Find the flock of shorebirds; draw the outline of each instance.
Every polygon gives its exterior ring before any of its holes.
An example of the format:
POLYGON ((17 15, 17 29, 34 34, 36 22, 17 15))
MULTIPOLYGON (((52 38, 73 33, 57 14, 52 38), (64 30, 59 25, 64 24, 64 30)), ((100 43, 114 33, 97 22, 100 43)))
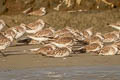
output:
MULTIPOLYGON (((10 44, 14 42, 12 41, 17 41, 17 43, 21 43, 29 45, 32 44, 40 44, 40 47, 38 48, 29 49, 29 51, 34 52, 37 54, 39 54, 50 57, 62 57, 71 56, 71 54, 73 54, 77 52, 80 53, 94 53, 100 55, 115 55, 120 54, 120 22, 118 22, 114 24, 107 25, 117 29, 119 30, 117 30, 103 34, 99 32, 93 32, 93 27, 88 28, 84 30, 80 31, 71 27, 68 27, 68 26, 62 29, 56 30, 52 27, 46 27, 45 28, 46 24, 42 19, 39 19, 35 21, 28 24, 25 24, 21 23, 20 25, 13 27, 11 27, 5 30, 0 32, 0 52, 3 56, 7 56, 6 55, 3 51, 4 50, 8 47, 12 45, 10 44), (23 39, 24 34, 26 34, 26 35, 23 39)), ((0 23, 0 30, 1 30, 7 25, 1 18, 0 23)), ((27 13, 30 15, 41 14, 39 13, 41 12, 37 11, 35 12, 27 13)), ((40 16, 44 15, 46 12, 45 13, 45 8, 42 8, 43 11, 40 16)))

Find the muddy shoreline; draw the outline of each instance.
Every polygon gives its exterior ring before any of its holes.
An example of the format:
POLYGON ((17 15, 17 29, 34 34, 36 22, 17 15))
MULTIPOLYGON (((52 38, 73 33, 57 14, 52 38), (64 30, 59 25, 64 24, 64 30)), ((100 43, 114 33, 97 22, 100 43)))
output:
MULTIPOLYGON (((85 12, 81 12, 69 13, 66 11, 54 11, 52 10, 48 11, 46 15, 41 17, 35 16, 28 16, 22 13, 16 14, 10 15, 12 14, 5 14, 0 16, 0 19, 2 19, 11 27, 18 25, 21 23, 23 23, 27 24, 31 22, 40 18, 44 20, 45 22, 49 24, 50 25, 46 25, 46 27, 50 26, 55 28, 56 30, 68 26, 70 26, 78 29, 81 30, 85 29, 89 27, 93 27, 95 32, 100 32, 104 33, 116 30, 109 27, 108 26, 109 23, 113 23, 117 21, 120 21, 120 8, 115 8, 117 9, 99 10, 90 10, 85 12)), ((28 54, 28 52, 24 52, 26 49, 38 47, 38 45, 29 45, 25 46, 20 46, 10 47, 6 50, 6 54, 18 54, 16 55, 10 55, 4 58, 0 57, 0 69, 9 69, 7 70, 17 69, 36 68, 38 68, 43 67, 41 68, 48 67, 61 67, 80 66, 95 66, 104 65, 108 66, 113 65, 119 66, 120 64, 120 55, 110 56, 97 56, 93 54, 75 54, 71 57, 61 58, 52 58, 46 57, 39 55, 32 54, 28 54)), ((6 27, 3 31, 7 28, 8 27, 6 27)))
POLYGON ((28 46, 23 46, 11 47, 6 50, 6 54, 8 54, 8 56, 3 58, 2 56, 0 59, 0 70, 12 70, 21 69, 38 68, 48 68, 52 67, 50 68, 57 67, 67 67, 80 66, 78 67, 87 66, 120 66, 119 59, 120 61, 120 55, 110 56, 98 56, 94 54, 90 53, 91 54, 73 54, 72 57, 58 58, 52 58, 39 55, 35 55, 33 52, 33 54, 28 52, 24 52, 24 50, 29 49, 35 47, 33 48, 40 46, 38 45, 30 46, 30 45, 28 46))

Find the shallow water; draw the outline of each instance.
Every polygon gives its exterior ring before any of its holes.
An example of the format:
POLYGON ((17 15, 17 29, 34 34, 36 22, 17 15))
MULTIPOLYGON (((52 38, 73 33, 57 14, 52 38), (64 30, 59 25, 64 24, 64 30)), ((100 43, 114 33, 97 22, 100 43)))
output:
POLYGON ((100 67, 97 66, 93 67, 67 67, 51 68, 46 68, 36 69, 32 69, 16 70, 1 70, 0 73, 0 80, 120 80, 120 66, 102 66, 100 67))

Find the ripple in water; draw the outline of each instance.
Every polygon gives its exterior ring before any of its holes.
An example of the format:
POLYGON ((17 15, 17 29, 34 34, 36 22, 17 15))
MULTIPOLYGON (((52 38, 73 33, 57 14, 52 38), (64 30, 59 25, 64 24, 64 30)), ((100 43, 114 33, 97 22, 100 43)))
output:
POLYGON ((71 67, 67 68, 69 67, 54 68, 50 68, 34 69, 30 69, 20 70, 4 71, 0 71, 0 80, 120 80, 120 66, 103 66, 105 67, 101 66, 103 67, 71 67))

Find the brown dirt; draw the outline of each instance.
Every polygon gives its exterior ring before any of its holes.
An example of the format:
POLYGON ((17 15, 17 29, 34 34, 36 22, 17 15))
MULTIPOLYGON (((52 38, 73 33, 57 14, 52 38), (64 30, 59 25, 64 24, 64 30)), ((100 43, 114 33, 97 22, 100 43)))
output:
MULTIPOLYGON (((112 23, 113 23, 120 20, 120 8, 101 10, 103 9, 98 10, 92 9, 85 12, 81 12, 69 13, 65 11, 59 11, 59 12, 49 9, 47 15, 43 16, 44 17, 32 16, 28 16, 20 12, 24 10, 24 8, 30 7, 28 6, 23 6, 15 4, 16 5, 11 5, 16 1, 10 2, 12 0, 8 0, 9 2, 7 5, 9 10, 7 13, 0 16, 1 19, 5 20, 5 21, 8 25, 12 27, 21 23, 29 23, 35 20, 40 18, 44 20, 45 22, 49 24, 53 27, 57 29, 60 29, 66 26, 70 26, 76 28, 80 29, 78 30, 82 30, 84 29, 92 26, 94 29, 94 31, 99 31, 103 33, 108 32, 113 30, 115 30, 107 26, 107 24, 112 23)), ((23 55, 10 55, 6 57, 2 58, 1 56, 0 61, 0 69, 15 69, 39 67, 49 67, 68 66, 84 66, 103 65, 120 65, 119 60, 120 60, 120 56, 119 55, 113 56, 97 56, 89 54, 85 54, 73 55, 72 57, 62 58, 51 58, 40 56, 42 55, 26 54, 29 52, 23 52, 23 50, 25 50, 29 48, 33 48, 39 46, 37 45, 32 45, 28 46, 22 46, 10 47, 5 51, 7 51, 6 54, 11 54, 16 53, 21 54, 23 55), (26 53, 24 54, 22 53, 26 53)), ((4 28, 3 32, 5 30, 4 28)), ((48 26, 47 24, 46 26, 48 26)))

